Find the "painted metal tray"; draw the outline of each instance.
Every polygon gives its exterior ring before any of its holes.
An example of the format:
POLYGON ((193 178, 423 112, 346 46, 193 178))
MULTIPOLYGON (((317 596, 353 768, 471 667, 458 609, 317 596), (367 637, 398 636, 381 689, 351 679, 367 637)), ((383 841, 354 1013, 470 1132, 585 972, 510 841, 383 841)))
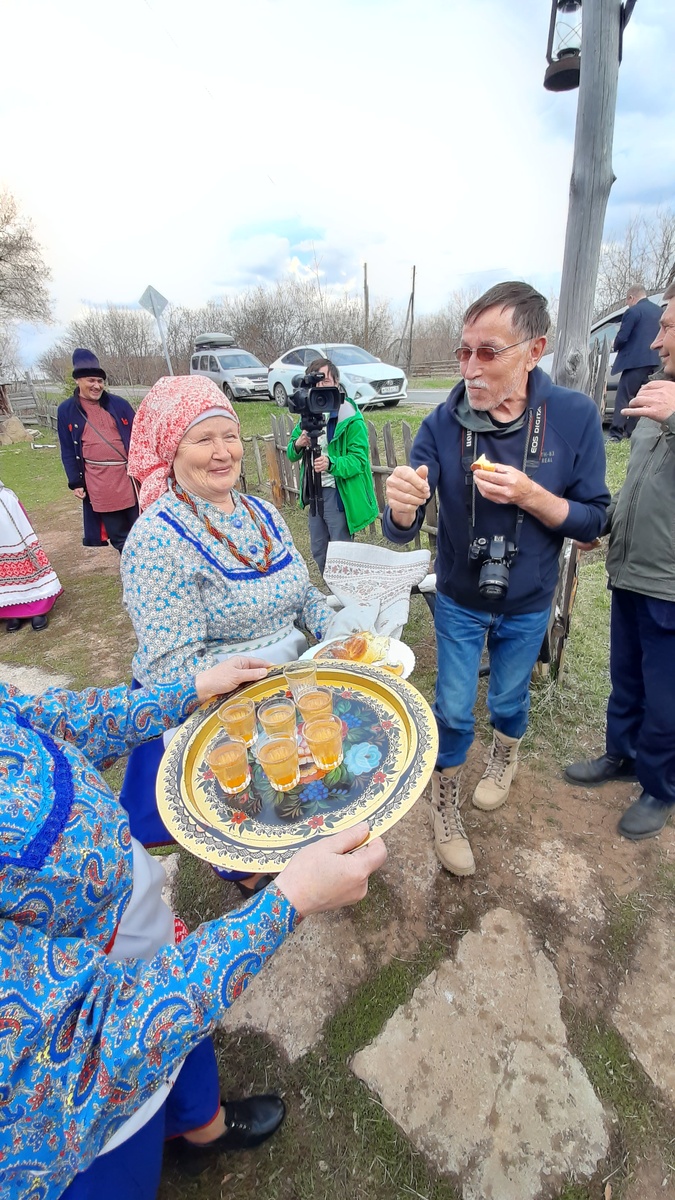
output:
MULTIPOLYGON (((223 734, 215 713, 222 700, 218 700, 192 714, 172 739, 161 761, 157 782, 158 807, 162 818, 177 842, 199 857, 217 866, 251 872, 280 870, 301 846, 367 819, 374 837, 388 830, 413 806, 430 778, 437 756, 437 727, 428 703, 411 684, 368 665, 326 663, 317 666, 317 682, 333 690, 333 711, 343 719, 343 765, 326 774, 311 763, 301 765, 301 780, 291 792, 281 793, 272 790, 255 756, 255 747, 249 753, 252 781, 243 792, 231 797, 222 791, 206 761, 208 749, 223 734)), ((287 691, 282 667, 277 667, 263 680, 246 686, 236 694, 252 698, 257 703, 287 691)))

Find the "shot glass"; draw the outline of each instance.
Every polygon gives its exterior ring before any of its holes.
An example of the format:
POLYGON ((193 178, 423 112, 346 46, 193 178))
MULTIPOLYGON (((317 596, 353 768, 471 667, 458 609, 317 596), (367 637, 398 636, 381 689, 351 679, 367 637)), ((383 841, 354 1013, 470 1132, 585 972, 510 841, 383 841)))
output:
POLYGON ((343 747, 342 721, 337 717, 331 714, 330 716, 321 716, 304 724, 303 729, 304 736, 315 764, 321 769, 327 771, 333 770, 343 762, 343 747))
POLYGON ((290 791, 298 782, 300 777, 297 738, 293 737, 272 738, 260 745, 257 751, 258 760, 273 789, 282 792, 290 791))
POLYGON ((297 718, 295 702, 284 696, 277 696, 264 701, 258 708, 258 719, 268 737, 278 737, 283 736, 292 737, 296 736, 297 726, 297 718))
POLYGON ((305 660, 289 664, 284 669, 284 675, 296 704, 300 695, 316 686, 316 666, 313 660, 305 660))
POLYGON ((333 709, 333 699, 331 690, 326 687, 316 687, 304 692, 297 700, 297 704, 305 723, 319 717, 332 715, 333 709))
POLYGON ((247 756, 247 750, 245 742, 240 738, 228 738, 217 743, 210 751, 207 756, 207 761, 224 792, 232 795, 241 791, 250 784, 251 776, 247 756))
POLYGON ((255 708, 253 700, 245 698, 235 699, 220 706, 217 712, 218 720, 224 727, 228 735, 233 738, 241 738, 249 748, 257 741, 257 730, 255 708))

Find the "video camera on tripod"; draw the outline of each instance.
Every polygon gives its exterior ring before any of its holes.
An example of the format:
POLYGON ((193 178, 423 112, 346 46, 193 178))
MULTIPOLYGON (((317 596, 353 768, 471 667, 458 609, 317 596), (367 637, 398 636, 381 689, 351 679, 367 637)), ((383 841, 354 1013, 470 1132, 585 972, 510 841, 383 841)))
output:
POLYGON ((314 470, 314 461, 320 454, 319 439, 331 418, 337 417, 342 401, 340 390, 338 386, 319 386, 325 377, 320 373, 303 375, 299 374, 292 378, 293 393, 288 397, 287 405, 290 411, 300 416, 300 428, 310 438, 310 447, 303 449, 303 504, 309 505, 310 514, 323 516, 323 501, 321 473, 314 470))

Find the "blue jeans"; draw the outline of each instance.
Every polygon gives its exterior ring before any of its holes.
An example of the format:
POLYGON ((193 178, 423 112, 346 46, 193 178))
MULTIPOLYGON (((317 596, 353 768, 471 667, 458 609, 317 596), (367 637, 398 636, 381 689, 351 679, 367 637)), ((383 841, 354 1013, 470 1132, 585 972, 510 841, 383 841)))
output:
POLYGON ((329 542, 353 542, 353 537, 349 532, 344 509, 340 508, 337 487, 322 488, 324 515, 309 516, 309 527, 311 552, 322 576, 324 571, 329 542))
POLYGON ((437 593, 434 618, 437 644, 437 677, 434 709, 439 735, 438 768, 460 765, 465 761, 474 736, 473 708, 476 700, 480 662, 486 637, 490 662, 490 675, 487 701, 491 722, 494 728, 508 737, 521 738, 526 731, 529 708, 529 686, 533 668, 537 660, 547 626, 550 609, 534 613, 501 615, 467 609, 457 604, 447 595, 437 593))

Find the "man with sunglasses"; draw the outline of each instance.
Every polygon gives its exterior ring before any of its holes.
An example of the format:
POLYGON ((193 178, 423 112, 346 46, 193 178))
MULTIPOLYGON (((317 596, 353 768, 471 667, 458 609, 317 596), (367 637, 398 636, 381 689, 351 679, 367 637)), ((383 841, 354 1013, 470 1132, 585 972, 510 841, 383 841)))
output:
POLYGON ((461 345, 456 352, 463 378, 443 403, 424 419, 414 442, 409 466, 396 467, 388 479, 383 528, 386 538, 399 543, 409 542, 422 527, 427 502, 436 489, 439 497, 435 620, 438 662, 435 705, 440 747, 432 783, 431 811, 437 855, 445 869, 459 875, 473 874, 476 864, 460 818, 460 774, 474 736, 473 712, 481 657, 486 640, 490 659, 488 707, 494 734, 487 767, 473 794, 474 806, 490 812, 505 803, 516 769, 518 748, 527 727, 530 677, 543 641, 558 577, 558 559, 565 536, 591 542, 602 529, 610 497, 605 484, 605 457, 600 417, 592 401, 584 394, 556 386, 537 365, 545 349, 549 318, 546 299, 527 284, 511 281, 491 288, 465 311, 461 345), (471 468, 482 455, 490 469, 471 468))

